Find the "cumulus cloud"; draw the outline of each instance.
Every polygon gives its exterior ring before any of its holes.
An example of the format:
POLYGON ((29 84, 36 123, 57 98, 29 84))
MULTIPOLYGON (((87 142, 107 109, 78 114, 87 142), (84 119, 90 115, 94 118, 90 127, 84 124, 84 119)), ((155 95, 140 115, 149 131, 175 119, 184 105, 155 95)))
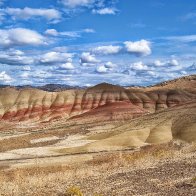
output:
POLYGON ((106 55, 111 54, 116 54, 120 52, 121 48, 122 47, 118 46, 109 45, 107 46, 99 46, 93 49, 92 52, 98 54, 102 54, 106 55))
POLYGON ((15 46, 31 45, 35 45, 34 46, 46 44, 46 38, 42 36, 42 35, 35 31, 29 29, 21 28, 16 28, 12 29, 4 30, 6 29, 0 29, 0 46, 6 47, 15 46))
POLYGON ((153 77, 154 78, 156 78, 160 77, 158 72, 157 74, 155 71, 147 71, 147 74, 153 77))
POLYGON ((158 67, 166 65, 165 64, 165 62, 161 62, 160 60, 155 60, 153 64, 154 65, 158 67))
POLYGON ((169 61, 168 64, 172 66, 178 66, 179 64, 179 62, 175 59, 173 59, 169 61))
POLYGON ((147 56, 151 54, 151 43, 149 41, 145 40, 139 40, 141 41, 131 42, 133 41, 128 41, 124 42, 126 51, 129 53, 134 54, 138 56, 147 56))
POLYGON ((1 64, 16 65, 24 65, 31 64, 35 61, 34 60, 32 57, 25 56, 24 52, 23 52, 19 50, 10 49, 12 50, 5 51, 1 51, 0 54, 0 62, 1 64))
POLYGON ((136 62, 132 64, 131 64, 130 68, 137 71, 141 71, 148 70, 148 66, 144 64, 144 63, 140 61, 141 62, 136 62))
POLYGON ((179 66, 179 64, 178 60, 174 59, 170 59, 172 60, 163 61, 157 60, 154 61, 153 65, 158 67, 165 66, 179 66))
POLYGON ((54 36, 58 37, 56 36, 62 36, 74 38, 80 37, 80 33, 76 31, 71 31, 63 32, 59 32, 55 29, 47 29, 45 32, 46 35, 54 36))
POLYGON ((65 9, 64 10, 69 14, 76 11, 82 12, 80 11, 87 9, 91 10, 92 14, 106 15, 114 15, 119 11, 115 8, 115 4, 116 4, 118 0, 110 0, 112 1, 104 0, 59 0, 65 7, 65 9))
POLYGON ((28 79, 30 76, 29 72, 25 72, 21 74, 20 77, 24 79, 28 79))
POLYGON ((72 58, 73 56, 73 54, 71 53, 64 53, 52 51, 53 52, 49 52, 44 54, 40 57, 40 62, 44 64, 53 64, 67 62, 69 58, 72 58))
POLYGON ((58 36, 59 34, 59 32, 55 29, 47 29, 45 32, 45 34, 52 36, 58 36))
POLYGON ((26 71, 31 71, 31 67, 29 66, 23 66, 23 70, 26 71))
POLYGON ((117 67, 117 65, 109 61, 110 62, 106 62, 105 65, 106 68, 111 68, 109 69, 117 67))
POLYGON ((99 59, 98 61, 94 55, 89 53, 90 52, 83 52, 80 58, 80 63, 83 65, 89 65, 94 64, 99 62, 99 59))
POLYGON ((6 14, 11 15, 12 18, 14 19, 18 19, 29 20, 31 18, 38 17, 42 17, 48 20, 49 21, 58 22, 61 18, 61 14, 58 10, 54 9, 38 9, 26 7, 24 9, 18 8, 6 8, 5 11, 6 14))
POLYGON ((12 76, 9 76, 5 71, 1 71, 3 72, 0 72, 0 81, 6 83, 10 83, 14 80, 10 77, 12 76))
POLYGON ((73 8, 84 6, 86 7, 87 6, 91 5, 96 1, 94 0, 61 0, 61 1, 66 7, 73 8))
POLYGON ((105 65, 101 65, 96 68, 96 72, 101 73, 107 73, 108 70, 109 69, 104 66, 105 65))
POLYGON ((106 15, 115 15, 117 13, 117 9, 115 8, 103 8, 101 9, 97 9, 99 10, 93 9, 92 12, 93 14, 106 15))
POLYGON ((100 65, 96 68, 96 72, 99 73, 105 73, 114 72, 112 73, 116 72, 115 69, 117 66, 117 65, 109 61, 107 62, 106 62, 101 65, 100 65))
POLYGON ((69 70, 73 70, 74 68, 74 64, 73 66, 72 62, 67 62, 61 65, 60 66, 61 69, 69 70))

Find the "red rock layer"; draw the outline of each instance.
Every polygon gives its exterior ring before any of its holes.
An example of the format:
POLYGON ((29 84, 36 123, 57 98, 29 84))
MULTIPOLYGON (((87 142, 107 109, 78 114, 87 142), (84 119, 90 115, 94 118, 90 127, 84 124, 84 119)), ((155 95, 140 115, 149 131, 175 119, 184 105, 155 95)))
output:
POLYGON ((35 89, 28 89, 18 90, 11 88, 0 89, 0 120, 17 121, 30 120, 47 121, 52 119, 63 118, 67 119, 79 115, 86 113, 87 116, 98 115, 100 119, 105 119, 100 116, 105 116, 105 118, 123 119, 132 118, 139 115, 143 115, 146 111, 151 112, 155 112, 163 109, 195 100, 196 100, 196 91, 192 90, 178 89, 150 90, 152 89, 147 90, 137 89, 138 90, 125 89, 121 87, 107 84, 101 84, 85 90, 69 90, 61 92, 47 92, 35 89), (109 115, 111 113, 114 115, 109 115))

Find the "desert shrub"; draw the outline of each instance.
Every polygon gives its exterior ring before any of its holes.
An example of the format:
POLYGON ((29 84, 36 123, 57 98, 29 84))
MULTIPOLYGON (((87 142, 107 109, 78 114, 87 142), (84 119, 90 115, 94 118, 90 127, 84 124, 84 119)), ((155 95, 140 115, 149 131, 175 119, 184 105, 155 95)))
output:
POLYGON ((194 183, 196 183, 196 176, 192 178, 191 181, 194 183))
POLYGON ((79 187, 73 186, 69 188, 68 188, 66 193, 65 196, 84 196, 79 187))

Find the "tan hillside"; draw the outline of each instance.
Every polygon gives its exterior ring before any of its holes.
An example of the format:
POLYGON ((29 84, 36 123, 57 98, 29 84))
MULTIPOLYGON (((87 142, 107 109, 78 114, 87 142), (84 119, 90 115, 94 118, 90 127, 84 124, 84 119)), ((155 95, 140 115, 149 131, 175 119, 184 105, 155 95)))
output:
MULTIPOLYGON (((140 88, 136 89, 126 89, 122 87, 105 83, 83 90, 69 90, 58 92, 49 92, 36 89, 30 89, 30 88, 18 90, 8 87, 0 90, 0 120, 17 121, 24 121, 28 120, 35 121, 47 121, 60 118, 68 119, 74 116, 80 115, 88 112, 87 115, 95 114, 96 111, 98 115, 106 115, 112 107, 107 104, 115 103, 115 106, 119 105, 115 110, 114 119, 133 118, 135 112, 134 105, 141 111, 144 110, 147 112, 156 112, 173 106, 182 104, 196 100, 195 81, 195 75, 187 78, 181 79, 175 81, 167 82, 167 84, 145 89, 140 88), (177 85, 180 81, 183 85, 177 85), (125 116, 123 113, 123 107, 124 108, 125 116), (126 103, 127 105, 127 110, 126 109, 126 103), (128 115, 125 114, 128 112, 128 115)), ((145 114, 143 112, 139 112, 136 116, 145 114)), ((104 119, 107 120, 112 119, 113 117, 104 119)))

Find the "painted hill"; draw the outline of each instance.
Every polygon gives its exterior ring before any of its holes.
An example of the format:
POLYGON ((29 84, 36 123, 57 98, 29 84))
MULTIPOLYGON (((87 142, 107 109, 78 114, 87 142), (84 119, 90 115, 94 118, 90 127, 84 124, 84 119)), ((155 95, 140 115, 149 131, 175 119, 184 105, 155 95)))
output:
POLYGON ((170 107, 196 101, 195 76, 191 76, 168 82, 164 85, 159 85, 143 89, 143 88, 126 89, 122 87, 105 83, 100 84, 90 88, 84 89, 75 89, 56 92, 52 92, 44 91, 39 89, 31 88, 18 89, 10 87, 0 89, 0 120, 17 121, 22 121, 26 120, 37 121, 47 121, 60 118, 68 119, 83 114, 97 116, 107 116, 107 118, 98 117, 102 120, 132 118, 139 115, 143 115, 147 112, 153 113, 170 107), (139 111, 137 115, 135 115, 135 111, 139 111), (112 112, 113 116, 110 115, 112 112))

